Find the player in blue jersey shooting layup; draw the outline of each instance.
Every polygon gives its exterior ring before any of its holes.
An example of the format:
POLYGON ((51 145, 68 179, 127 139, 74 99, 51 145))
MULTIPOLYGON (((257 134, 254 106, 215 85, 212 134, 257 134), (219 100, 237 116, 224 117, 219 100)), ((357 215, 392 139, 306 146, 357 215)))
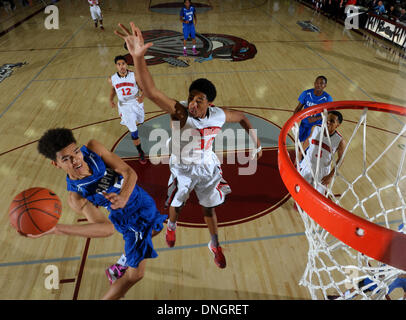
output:
POLYGON ((40 139, 38 145, 38 151, 47 158, 51 160, 52 165, 66 172, 67 189, 69 193, 68 198, 68 203, 75 212, 83 214, 88 219, 88 224, 78 225, 58 224, 50 230, 40 235, 27 235, 32 238, 40 237, 48 234, 81 236, 86 238, 107 237, 113 234, 114 228, 122 234, 125 242, 125 249, 127 270, 110 287, 102 299, 121 299, 129 289, 143 277, 147 258, 154 258, 158 256, 152 244, 152 237, 158 234, 163 228, 163 223, 168 215, 161 215, 157 209, 154 201, 147 192, 137 185, 137 175, 134 170, 115 154, 106 149, 102 144, 95 140, 90 140, 86 146, 78 146, 71 130, 63 127, 46 131, 40 139), (108 217, 100 211, 97 207, 105 207, 110 213, 108 217))
POLYGON ((192 48, 193 55, 197 55, 196 46, 196 35, 195 26, 197 23, 196 9, 192 5, 190 0, 184 0, 184 5, 180 12, 180 20, 183 25, 183 32, 184 38, 183 42, 184 44, 183 51, 183 55, 187 57, 187 52, 186 43, 189 36, 192 38, 193 47, 192 48))
MULTIPOLYGON (((314 83, 314 88, 306 90, 302 92, 298 99, 299 103, 294 111, 294 114, 300 111, 309 107, 323 103, 329 102, 333 101, 332 97, 326 92, 324 90, 327 85, 327 78, 324 76, 318 76, 314 83)), ((322 123, 322 119, 321 114, 317 114, 302 120, 299 129, 299 140, 302 142, 306 140, 309 136, 311 132, 312 126, 322 123)))

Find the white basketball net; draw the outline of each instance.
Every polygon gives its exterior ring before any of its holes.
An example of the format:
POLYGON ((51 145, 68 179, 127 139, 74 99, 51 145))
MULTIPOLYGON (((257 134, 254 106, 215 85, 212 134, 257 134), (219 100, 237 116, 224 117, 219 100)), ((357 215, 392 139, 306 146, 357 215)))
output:
MULTIPOLYGON (((405 163, 406 149, 406 124, 398 119, 396 126, 400 128, 397 133, 385 133, 385 148, 374 149, 374 141, 368 139, 367 130, 378 130, 367 126, 367 113, 372 112, 365 108, 355 126, 351 136, 343 137, 347 143, 344 153, 332 180, 327 189, 327 196, 338 205, 351 212, 365 219, 396 231, 406 232, 406 204, 404 199, 406 192, 406 167, 405 163), (357 159, 362 158, 362 162, 351 160, 353 154, 357 154, 357 159), (390 165, 381 166, 385 163, 390 163, 390 165)), ((312 299, 384 299, 390 284, 398 277, 406 274, 405 272, 372 259, 353 249, 334 237, 316 223, 297 204, 299 212, 304 222, 306 236, 309 244, 308 259, 305 271, 300 281, 300 285, 306 286, 310 292, 312 299)), ((296 168, 299 168, 299 155, 304 153, 303 147, 298 138, 299 123, 295 123, 291 130, 295 138, 296 168)), ((323 111, 322 133, 326 133, 328 140, 331 145, 327 127, 327 110, 323 111)), ((316 172, 312 172, 313 178, 313 188, 319 186, 322 177, 318 177, 319 163, 317 163, 316 172)), ((320 142, 318 151, 320 156, 321 144, 320 142)), ((337 110, 342 113, 345 119, 345 113, 341 110, 337 110)), ((338 158, 336 154, 332 163, 338 158)), ((387 117, 394 117, 391 113, 387 117)))

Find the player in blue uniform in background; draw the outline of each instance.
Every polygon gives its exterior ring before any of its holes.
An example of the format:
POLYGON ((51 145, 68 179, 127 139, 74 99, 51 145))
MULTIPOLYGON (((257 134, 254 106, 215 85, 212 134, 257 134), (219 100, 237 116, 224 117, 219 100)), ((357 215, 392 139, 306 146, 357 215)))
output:
MULTIPOLYGON (((318 76, 315 81, 314 88, 306 90, 302 92, 298 99, 299 103, 294 111, 294 114, 298 112, 311 106, 333 101, 332 97, 328 93, 324 91, 327 85, 327 78, 323 76, 318 76)), ((317 114, 302 120, 299 129, 299 140, 302 142, 306 140, 310 134, 311 128, 315 125, 322 123, 322 119, 321 114, 317 114)))
POLYGON ((184 37, 183 44, 184 42, 183 52, 183 56, 187 56, 186 42, 189 37, 189 35, 192 39, 193 47, 192 49, 193 55, 197 55, 196 47, 195 30, 195 25, 197 24, 197 20, 196 11, 195 7, 191 5, 191 1, 189 0, 184 0, 184 5, 181 10, 180 13, 180 21, 182 22, 183 26, 183 33, 184 37))
POLYGON ((126 263, 129 267, 122 276, 112 284, 102 299, 120 299, 137 282, 142 279, 144 272, 147 258, 154 258, 158 256, 153 247, 151 238, 160 232, 163 228, 163 223, 168 215, 161 215, 157 209, 154 201, 147 192, 137 185, 137 173, 116 155, 108 150, 100 143, 95 140, 90 140, 86 146, 79 147, 70 128, 49 129, 40 139, 38 145, 38 151, 51 160, 52 164, 66 172, 67 189, 69 192, 68 203, 74 211, 85 215, 89 223, 81 225, 70 225, 58 223, 54 228, 38 236, 28 235, 33 238, 49 234, 77 235, 89 238, 98 237, 107 237, 113 234, 114 228, 122 234, 125 244, 126 263), (110 213, 108 217, 99 210, 99 206, 107 209, 110 213))

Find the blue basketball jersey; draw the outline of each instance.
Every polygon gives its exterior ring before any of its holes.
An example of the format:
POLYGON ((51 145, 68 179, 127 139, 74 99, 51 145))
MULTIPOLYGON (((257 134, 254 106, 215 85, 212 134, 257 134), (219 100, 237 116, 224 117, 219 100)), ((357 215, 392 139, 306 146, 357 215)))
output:
POLYGON ((109 193, 113 192, 116 193, 120 193, 123 177, 110 168, 106 167, 104 162, 99 155, 89 150, 86 146, 82 146, 80 150, 83 154, 84 160, 89 166, 92 172, 92 175, 83 179, 75 180, 70 179, 68 175, 66 178, 67 182, 67 190, 78 193, 95 205, 104 207, 109 210, 111 210, 111 203, 102 194, 103 191, 109 193))
MULTIPOLYGON (((320 96, 316 96, 314 93, 314 88, 310 89, 309 89, 302 92, 298 99, 299 102, 304 105, 303 109, 305 109, 312 106, 317 105, 322 103, 331 102, 333 101, 332 97, 326 92, 325 92, 320 96)), ((313 123, 309 123, 307 119, 308 118, 306 118, 302 120, 302 124, 307 124, 312 126, 316 124, 320 124, 323 122, 320 120, 318 121, 313 123)))
POLYGON ((189 24, 193 24, 194 15, 196 12, 195 8, 194 6, 190 6, 189 9, 186 9, 186 7, 183 7, 180 12, 180 16, 182 17, 183 21, 189 21, 189 24))

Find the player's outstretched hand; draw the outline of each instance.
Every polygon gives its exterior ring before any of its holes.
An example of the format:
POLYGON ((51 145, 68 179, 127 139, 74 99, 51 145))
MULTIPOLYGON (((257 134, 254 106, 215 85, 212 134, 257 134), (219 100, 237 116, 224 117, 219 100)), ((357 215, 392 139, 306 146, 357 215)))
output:
POLYGON ((131 32, 123 25, 120 23, 117 25, 121 28, 122 32, 115 30, 114 33, 125 41, 129 52, 132 56, 139 57, 143 57, 148 49, 154 44, 151 42, 144 45, 144 40, 141 32, 139 28, 135 26, 134 22, 130 22, 131 32))
POLYGON ((321 182, 322 184, 327 186, 328 185, 329 185, 333 177, 334 172, 332 171, 331 173, 325 176, 321 179, 321 182))
POLYGON ((116 210, 114 209, 124 208, 128 200, 129 199, 126 199, 122 196, 120 194, 114 193, 109 193, 103 192, 104 197, 110 201, 111 203, 111 209, 116 210))
POLYGON ((46 235, 52 234, 56 234, 56 226, 54 226, 54 227, 47 231, 43 233, 35 235, 29 234, 25 235, 26 237, 36 239, 34 238, 39 238, 46 235))

